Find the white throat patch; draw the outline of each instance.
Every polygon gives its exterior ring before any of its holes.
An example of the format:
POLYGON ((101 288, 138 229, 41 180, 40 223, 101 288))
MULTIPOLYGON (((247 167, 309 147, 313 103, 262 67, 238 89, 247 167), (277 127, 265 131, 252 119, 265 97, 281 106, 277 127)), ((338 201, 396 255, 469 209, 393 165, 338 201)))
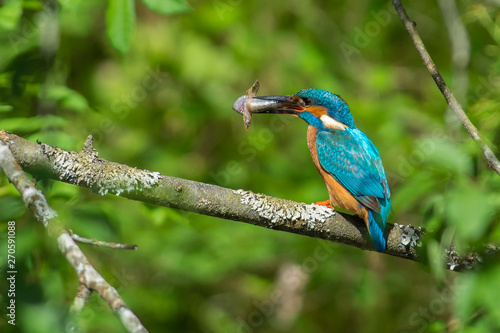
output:
POLYGON ((345 129, 347 126, 338 121, 327 115, 322 115, 320 118, 320 119, 325 127, 333 129, 345 130, 345 129))

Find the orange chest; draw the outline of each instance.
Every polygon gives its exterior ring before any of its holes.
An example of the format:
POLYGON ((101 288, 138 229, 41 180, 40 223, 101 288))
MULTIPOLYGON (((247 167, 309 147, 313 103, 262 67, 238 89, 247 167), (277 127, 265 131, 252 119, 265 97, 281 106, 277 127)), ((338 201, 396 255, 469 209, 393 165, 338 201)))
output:
POLYGON ((331 205, 350 211, 361 217, 366 221, 368 217, 368 212, 354 197, 351 193, 344 188, 340 183, 336 181, 334 177, 322 167, 319 161, 316 144, 316 140, 317 128, 309 125, 307 133, 307 141, 313 162, 316 168, 322 177, 326 185, 329 194, 331 205))

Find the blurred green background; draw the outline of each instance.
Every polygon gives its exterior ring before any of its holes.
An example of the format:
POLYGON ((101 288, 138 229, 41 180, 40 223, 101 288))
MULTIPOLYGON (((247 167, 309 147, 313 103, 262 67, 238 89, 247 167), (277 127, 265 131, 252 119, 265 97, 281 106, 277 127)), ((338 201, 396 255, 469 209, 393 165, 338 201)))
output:
MULTIPOLYGON (((292 94, 303 88, 320 88, 340 94, 349 104, 357 125, 380 149, 393 197, 392 223, 420 225, 432 232, 422 249, 427 265, 305 237, 136 202, 111 195, 101 196, 83 188, 52 181, 40 180, 37 184, 66 225, 81 236, 139 245, 137 251, 119 251, 80 245, 92 263, 116 289, 150 332, 491 332, 500 330, 500 264, 488 261, 480 272, 459 274, 442 270, 442 249, 452 241, 461 249, 499 243, 500 177, 488 168, 483 155, 450 111, 424 66, 389 1, 334 1, 293 0, 286 2, 226 0, 194 1, 68 0, 9 0, 0 7, 0 127, 27 139, 78 151, 90 133, 102 158, 168 175, 310 203, 328 198, 325 186, 314 167, 306 145, 306 124, 296 117, 256 116, 248 133, 231 105, 258 78, 261 83, 260 95, 292 94)), ((437 66, 470 117, 498 155, 500 140, 500 26, 499 1, 443 0, 436 2, 404 2, 437 66)), ((16 191, 2 173, 0 177, 0 276, 5 277, 7 221, 16 221, 17 326, 6 324, 7 279, 0 280, 0 331, 63 332, 67 327, 67 314, 78 286, 76 275, 42 227, 25 207, 16 191)), ((124 332, 122 325, 100 298, 93 294, 79 321, 81 332, 124 332)))

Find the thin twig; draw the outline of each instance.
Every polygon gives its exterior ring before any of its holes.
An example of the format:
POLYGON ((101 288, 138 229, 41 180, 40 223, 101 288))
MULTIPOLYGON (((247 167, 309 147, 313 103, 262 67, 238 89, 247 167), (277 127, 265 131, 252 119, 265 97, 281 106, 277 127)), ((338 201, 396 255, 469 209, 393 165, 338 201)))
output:
MULTIPOLYGON (((162 175, 152 171, 133 168, 97 157, 97 152, 93 149, 85 149, 80 152, 70 152, 43 144, 36 144, 7 132, 0 131, 0 140, 4 136, 12 142, 10 146, 16 159, 32 174, 90 188, 99 193, 113 193, 131 199, 149 203, 256 225, 262 227, 289 232, 346 244, 365 250, 374 250, 373 246, 364 223, 359 219, 350 215, 338 213, 322 206, 300 203, 242 190, 234 190, 213 185, 162 175)), ((388 224, 386 232, 387 243, 385 253, 402 258, 418 261, 422 259, 417 255, 417 248, 421 242, 421 230, 410 225, 388 224)), ((464 256, 449 250, 445 254, 447 268, 457 271, 473 269, 479 265, 481 257, 479 253, 470 253, 464 256)))
POLYGON ((79 287, 69 311, 69 316, 67 324, 67 332, 75 333, 79 333, 81 331, 78 324, 78 320, 81 316, 82 311, 87 304, 92 293, 92 292, 85 284, 81 283, 79 287))
POLYGON ((79 243, 88 244, 95 246, 109 248, 114 249, 118 249, 135 250, 137 249, 137 245, 133 244, 126 244, 111 242, 102 241, 95 239, 87 238, 80 236, 72 231, 73 230, 68 229, 68 232, 71 236, 73 240, 79 243))
POLYGON ((92 293, 92 291, 84 284, 80 284, 80 285, 74 299, 73 303, 70 308, 70 312, 77 314, 81 313, 81 312, 87 303, 92 293))
POLYGON ((12 154, 9 145, 10 141, 3 131, 0 131, 0 167, 5 173, 10 182, 13 184, 21 195, 27 207, 33 212, 36 217, 47 229, 49 234, 57 239, 59 249, 73 268, 77 274, 80 282, 85 285, 87 289, 96 291, 101 297, 120 318, 123 324, 129 332, 148 332, 134 313, 128 308, 123 300, 116 290, 101 276, 89 262, 84 254, 68 233, 62 226, 61 222, 58 220, 57 213, 50 207, 41 191, 37 190, 23 171, 21 167, 12 154))
POLYGON ((410 20, 400 0, 392 0, 393 4, 412 40, 424 63, 450 107, 460 120, 465 128, 471 136, 473 140, 478 143, 490 167, 496 171, 500 176, 500 162, 481 136, 477 128, 472 123, 446 84, 427 51, 416 29, 416 23, 410 20))

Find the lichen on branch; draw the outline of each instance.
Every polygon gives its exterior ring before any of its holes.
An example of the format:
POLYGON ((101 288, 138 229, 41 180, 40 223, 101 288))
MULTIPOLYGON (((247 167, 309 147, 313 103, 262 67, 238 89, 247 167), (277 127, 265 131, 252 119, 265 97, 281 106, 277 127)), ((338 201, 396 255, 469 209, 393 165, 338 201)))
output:
POLYGON ((81 152, 66 151, 59 148, 50 146, 45 144, 41 144, 41 153, 49 159, 53 172, 57 174, 62 181, 91 188, 101 195, 105 195, 109 193, 119 195, 125 192, 139 191, 145 188, 150 188, 157 184, 161 176, 160 173, 135 168, 105 160, 98 157, 98 151, 93 148, 93 137, 89 135, 81 152))
MULTIPOLYGON (((9 141, 11 149, 15 157, 27 171, 36 175, 94 189, 101 194, 113 193, 130 199, 215 217, 252 224, 258 226, 328 240, 353 246, 365 250, 375 251, 364 222, 357 217, 337 212, 325 207, 312 204, 300 203, 243 190, 235 190, 209 184, 163 175, 152 171, 142 170, 106 160, 98 157, 89 137, 82 152, 68 152, 55 147, 33 143, 4 131, 0 131, 0 140, 9 141)), ((386 232, 387 245, 384 253, 406 259, 421 261, 417 249, 421 246, 423 231, 410 225, 388 224, 386 232)), ((461 257, 455 251, 442 254, 446 258, 447 268, 457 271, 468 270, 477 267, 481 259, 480 255, 474 253, 461 257)))

